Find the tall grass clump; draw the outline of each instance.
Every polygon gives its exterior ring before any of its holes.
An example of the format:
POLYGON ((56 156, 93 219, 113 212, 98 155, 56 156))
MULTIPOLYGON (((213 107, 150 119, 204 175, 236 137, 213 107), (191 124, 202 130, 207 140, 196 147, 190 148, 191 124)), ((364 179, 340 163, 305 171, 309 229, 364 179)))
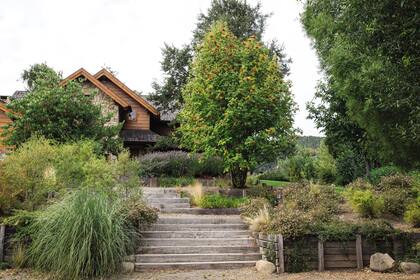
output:
POLYGON ((130 231, 124 227, 125 221, 121 217, 117 208, 104 193, 85 190, 78 190, 61 201, 46 208, 39 216, 31 227, 32 235, 32 241, 28 250, 28 263, 36 269, 52 272, 57 279, 86 279, 92 277, 101 277, 109 275, 118 270, 123 258, 130 249, 132 237, 130 231))

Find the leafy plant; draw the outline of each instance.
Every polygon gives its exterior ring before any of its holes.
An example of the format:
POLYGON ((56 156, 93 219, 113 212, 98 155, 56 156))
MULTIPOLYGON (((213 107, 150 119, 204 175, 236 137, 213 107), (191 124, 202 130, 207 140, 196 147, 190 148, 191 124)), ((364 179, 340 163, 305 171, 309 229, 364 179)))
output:
POLYGON ((389 165, 385 166, 377 168, 371 170, 369 176, 369 180, 372 184, 376 185, 380 183, 382 177, 388 176, 395 175, 401 172, 400 168, 397 167, 393 165, 389 165))
POLYGON ((418 198, 417 197, 417 201, 412 203, 409 205, 408 206, 406 211, 404 214, 404 219, 406 222, 411 224, 416 227, 420 227, 420 199, 418 198))
POLYGON ((131 234, 124 226, 125 221, 118 213, 117 205, 110 202, 105 193, 81 190, 75 192, 60 202, 49 207, 41 213, 32 226, 32 242, 28 250, 28 261, 34 268, 53 272, 55 278, 66 279, 82 279, 92 277, 101 277, 109 275, 118 270, 121 262, 130 249, 131 234))
POLYGON ((263 198, 267 200, 271 205, 275 205, 277 201, 277 198, 273 190, 273 188, 264 184, 257 184, 257 185, 249 187, 246 191, 247 195, 248 196, 252 198, 263 198))
POLYGON ((171 177, 159 177, 158 180, 159 186, 164 187, 174 187, 181 186, 179 187, 186 186, 193 184, 194 180, 194 178, 190 177, 181 177, 177 178, 171 177))
POLYGON ((131 228, 136 230, 140 230, 147 227, 152 224, 156 222, 158 218, 157 209, 149 207, 143 200, 140 194, 136 194, 122 200, 118 202, 121 206, 119 210, 121 217, 124 221, 128 222, 129 224, 128 228, 131 228))
POLYGON ((191 67, 191 77, 183 90, 182 95, 185 103, 178 117, 180 124, 178 131, 181 136, 181 146, 197 152, 202 151, 209 156, 219 156, 223 158, 225 170, 231 173, 233 188, 244 188, 248 171, 261 163, 274 158, 280 153, 287 153, 293 145, 294 139, 293 114, 295 106, 289 90, 289 84, 284 81, 279 66, 278 60, 270 58, 269 50, 253 36, 241 42, 230 30, 225 22, 217 22, 206 34, 198 49, 191 67))
POLYGON ((257 215, 259 214, 260 210, 265 208, 269 209, 271 205, 270 206, 270 202, 266 199, 261 197, 259 198, 253 198, 251 199, 246 203, 241 206, 241 216, 249 218, 253 218, 257 215))
POLYGON ((349 201, 354 210, 358 213, 363 217, 379 217, 384 211, 384 200, 375 196, 372 190, 366 189, 368 190, 351 189, 345 190, 345 195, 349 201))
POLYGON ((271 233, 278 233, 282 234, 286 238, 295 238, 310 233, 310 224, 311 224, 309 216, 307 213, 294 209, 289 208, 284 206, 281 206, 274 209, 273 215, 268 226, 267 227, 267 231, 271 233))
POLYGON ((205 195, 199 200, 198 205, 199 207, 208 209, 223 208, 238 208, 243 204, 247 202, 247 198, 226 197, 219 194, 208 194, 210 195, 205 195))

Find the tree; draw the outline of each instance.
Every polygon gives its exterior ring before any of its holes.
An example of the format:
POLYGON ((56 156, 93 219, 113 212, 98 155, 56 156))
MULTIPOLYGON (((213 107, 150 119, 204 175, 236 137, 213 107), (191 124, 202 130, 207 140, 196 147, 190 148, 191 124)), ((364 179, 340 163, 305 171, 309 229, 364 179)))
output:
MULTIPOLYGON (((208 32, 211 25, 220 20, 226 22, 229 28, 234 35, 241 40, 243 40, 251 36, 255 36, 257 40, 261 40, 265 29, 266 21, 270 15, 264 14, 261 10, 261 4, 252 6, 245 1, 239 0, 212 0, 211 5, 206 14, 200 12, 196 27, 193 33, 193 40, 188 44, 178 48, 172 45, 166 44, 162 50, 162 54, 161 69, 164 75, 162 83, 153 82, 152 87, 151 99, 155 101, 159 110, 164 112, 168 111, 172 112, 177 111, 182 108, 184 101, 181 93, 189 75, 190 65, 195 54, 195 49, 202 40, 204 35, 208 32)), ((270 56, 277 56, 280 61, 279 66, 283 75, 287 75, 289 72, 288 64, 290 61, 284 53, 283 47, 276 41, 266 43, 270 50, 270 56)))
POLYGON ((61 143, 83 139, 92 139, 100 142, 104 151, 115 153, 119 151, 122 146, 121 141, 118 135, 120 129, 120 125, 114 126, 107 124, 111 116, 104 116, 102 115, 100 106, 93 104, 92 100, 95 93, 88 95, 84 94, 80 83, 76 81, 70 81, 64 86, 60 86, 61 75, 56 72, 44 64, 31 66, 29 70, 25 70, 22 76, 28 85, 29 93, 22 99, 13 100, 7 107, 12 111, 11 116, 13 122, 7 126, 5 132, 8 144, 13 145, 20 145, 32 136, 36 135, 51 139, 61 143))
POLYGON ((349 124, 364 132, 362 138, 368 138, 370 142, 378 142, 380 157, 384 163, 393 162, 406 167, 413 167, 419 164, 420 138, 420 108, 420 96, 418 92, 420 65, 420 50, 418 22, 419 3, 415 1, 376 0, 372 1, 354 0, 307 0, 302 20, 306 31, 313 41, 321 62, 321 66, 328 80, 328 89, 335 100, 342 102, 340 109, 344 111, 349 124))
POLYGON ((253 36, 243 41, 237 38, 229 29, 226 23, 217 23, 205 37, 198 49, 192 66, 190 78, 182 93, 185 103, 180 115, 180 127, 178 131, 181 135, 181 145, 194 151, 202 151, 209 156, 213 155, 220 156, 224 159, 225 169, 231 173, 233 186, 237 188, 244 187, 248 170, 260 163, 275 159, 279 152, 289 149, 294 139, 293 116, 295 106, 289 88, 289 84, 283 80, 276 58, 269 55, 269 50, 253 36))

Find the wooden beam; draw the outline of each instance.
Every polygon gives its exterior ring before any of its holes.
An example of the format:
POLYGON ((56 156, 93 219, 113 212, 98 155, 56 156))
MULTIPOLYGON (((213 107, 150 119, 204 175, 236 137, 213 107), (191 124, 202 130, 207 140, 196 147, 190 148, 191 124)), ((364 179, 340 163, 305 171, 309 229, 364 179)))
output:
POLYGON ((285 272, 284 253, 284 248, 283 237, 280 233, 278 236, 277 234, 277 248, 278 266, 278 273, 283 273, 285 272))
POLYGON ((362 244, 362 240, 361 235, 356 235, 356 250, 357 264, 357 268, 359 269, 363 269, 363 257, 362 244))
POLYGON ((318 270, 321 272, 325 270, 324 250, 324 242, 320 240, 318 240, 318 270))

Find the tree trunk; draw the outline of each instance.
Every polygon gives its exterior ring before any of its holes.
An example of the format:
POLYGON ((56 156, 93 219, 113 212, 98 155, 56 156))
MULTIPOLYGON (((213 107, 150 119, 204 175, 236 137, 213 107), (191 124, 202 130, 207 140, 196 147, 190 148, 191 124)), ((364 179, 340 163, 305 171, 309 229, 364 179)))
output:
POLYGON ((245 186, 247 175, 248 170, 247 168, 233 167, 230 172, 231 174, 231 179, 233 187, 234 188, 245 188, 245 186))

